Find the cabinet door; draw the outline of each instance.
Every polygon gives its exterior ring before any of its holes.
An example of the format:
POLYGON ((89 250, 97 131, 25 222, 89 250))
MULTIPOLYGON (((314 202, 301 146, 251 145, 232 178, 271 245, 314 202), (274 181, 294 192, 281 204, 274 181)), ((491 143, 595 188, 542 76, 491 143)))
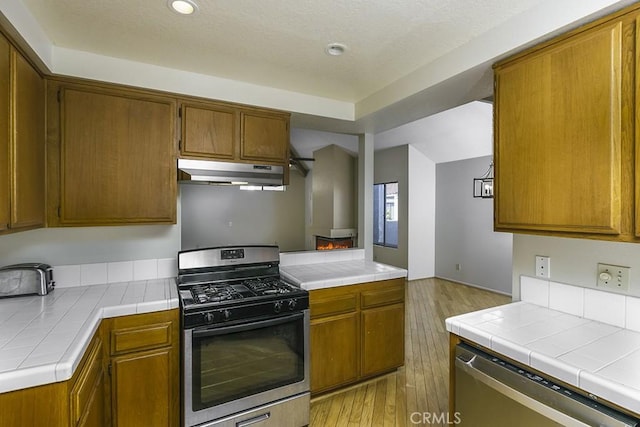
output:
POLYGON ((638 107, 638 102, 640 102, 640 56, 637 52, 637 49, 640 49, 640 15, 637 16, 635 23, 635 45, 636 49, 634 57, 635 57, 635 68, 636 72, 635 81, 635 95, 634 99, 636 107, 634 111, 635 115, 635 216, 635 236, 640 238, 640 110, 638 107))
POLYGON ((496 179, 495 208, 495 228, 499 230, 535 230, 611 234, 619 234, 621 223, 621 116, 622 24, 618 20, 585 31, 526 56, 496 68, 495 133, 496 179))
POLYGON ((13 121, 12 125, 13 148, 12 153, 11 228, 32 228, 44 225, 45 181, 45 133, 44 129, 45 119, 45 89, 44 81, 35 69, 16 51, 12 48, 12 77, 13 121))
POLYGON ((235 108, 213 105, 193 104, 182 104, 182 137, 181 152, 182 156, 211 158, 231 160, 236 156, 238 127, 235 108))
POLYGON ((289 129, 289 120, 287 116, 279 115, 272 115, 267 113, 243 111, 241 114, 241 158, 245 160, 253 160, 271 162, 288 163, 289 129))
POLYGON ((403 365, 404 361, 404 303, 365 310, 361 312, 362 319, 361 324, 362 355, 361 376, 365 377, 391 370, 403 365))
POLYGON ((89 403, 89 405, 77 425, 79 427, 101 427, 105 426, 105 415, 104 392, 104 376, 101 376, 99 380, 95 385, 93 390, 92 399, 89 403))
POLYGON ((10 128, 9 124, 10 116, 10 55, 11 49, 8 40, 0 34, 0 232, 9 228, 10 218, 10 164, 9 160, 10 128))
POLYGON ((102 427, 105 423, 105 391, 103 360, 103 349, 102 340, 99 338, 94 340, 93 345, 87 350, 88 354, 87 359, 79 375, 78 379, 71 389, 70 398, 70 406, 71 426, 96 427, 102 427))
POLYGON ((341 315, 315 319, 311 321, 310 331, 311 377, 311 392, 315 393, 337 387, 341 385, 355 381, 358 377, 358 350, 359 346, 358 327, 358 312, 341 315))
POLYGON ((60 191, 60 224, 65 225, 100 225, 138 223, 176 223, 176 152, 174 142, 174 118, 175 106, 172 100, 145 96, 132 92, 103 90, 89 87, 63 87, 60 93, 61 102, 60 191))
POLYGON ((141 426, 168 427, 177 425, 177 414, 173 413, 172 401, 176 398, 175 393, 179 393, 179 388, 173 387, 175 383, 171 378, 172 352, 170 348, 134 353, 124 356, 112 358, 112 381, 111 388, 113 427, 137 427, 141 426))

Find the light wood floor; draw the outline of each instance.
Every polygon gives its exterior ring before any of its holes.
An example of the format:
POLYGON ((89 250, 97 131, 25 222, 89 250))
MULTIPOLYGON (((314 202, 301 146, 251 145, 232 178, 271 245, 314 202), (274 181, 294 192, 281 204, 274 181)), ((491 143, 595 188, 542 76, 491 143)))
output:
MULTIPOLYGON (((411 414, 415 412, 440 414, 448 411, 448 356, 449 340, 444 321, 447 317, 511 302, 510 297, 439 279, 427 279, 408 282, 406 304, 405 343, 405 366, 395 372, 345 390, 312 398, 310 420, 310 427, 357 426, 391 426, 404 427, 412 425, 411 414)), ((442 425, 435 423, 422 423, 429 426, 442 425)))

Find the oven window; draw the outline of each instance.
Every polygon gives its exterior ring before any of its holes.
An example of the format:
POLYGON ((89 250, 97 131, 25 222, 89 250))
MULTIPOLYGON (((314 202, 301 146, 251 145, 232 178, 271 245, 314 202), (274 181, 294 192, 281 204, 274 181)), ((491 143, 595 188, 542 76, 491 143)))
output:
POLYGON ((200 410, 265 391, 304 380, 304 339, 303 320, 299 318, 289 322, 261 328, 260 323, 256 322, 256 328, 244 331, 207 337, 193 338, 193 411, 200 410))

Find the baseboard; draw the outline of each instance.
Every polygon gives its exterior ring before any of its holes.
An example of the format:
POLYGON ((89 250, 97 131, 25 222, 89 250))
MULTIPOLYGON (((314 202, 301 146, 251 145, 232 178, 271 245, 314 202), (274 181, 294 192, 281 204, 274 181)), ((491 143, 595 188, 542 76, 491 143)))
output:
POLYGON ((468 286, 484 290, 503 295, 508 296, 513 298, 512 293, 502 291, 471 283, 465 282, 458 280, 440 276, 435 276, 435 278, 446 280, 451 282, 468 286))

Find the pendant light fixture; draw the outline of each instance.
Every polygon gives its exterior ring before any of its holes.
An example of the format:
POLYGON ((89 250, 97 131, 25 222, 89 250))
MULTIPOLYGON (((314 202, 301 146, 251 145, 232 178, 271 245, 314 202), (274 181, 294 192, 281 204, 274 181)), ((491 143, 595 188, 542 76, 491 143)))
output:
POLYGON ((493 168, 494 165, 492 160, 487 170, 481 177, 473 179, 473 198, 493 198, 493 187, 494 183, 493 168))

